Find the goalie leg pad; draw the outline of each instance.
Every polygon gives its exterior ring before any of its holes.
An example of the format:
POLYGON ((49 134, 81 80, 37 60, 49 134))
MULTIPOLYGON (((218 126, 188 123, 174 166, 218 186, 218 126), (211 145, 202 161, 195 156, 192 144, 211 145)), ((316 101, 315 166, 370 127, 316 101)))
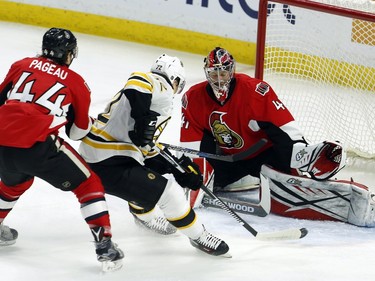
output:
POLYGON ((367 190, 367 188, 360 185, 354 183, 352 186, 352 194, 350 202, 350 207, 348 217, 348 222, 355 225, 360 226, 371 227, 375 227, 375 194, 367 190))
POLYGON ((271 193, 272 202, 271 207, 271 212, 284 216, 303 219, 340 221, 359 226, 375 227, 375 207, 374 194, 370 192, 367 187, 358 183, 351 181, 330 180, 324 181, 317 181, 306 177, 289 175, 275 170, 263 164, 261 172, 262 176, 267 179, 271 193))

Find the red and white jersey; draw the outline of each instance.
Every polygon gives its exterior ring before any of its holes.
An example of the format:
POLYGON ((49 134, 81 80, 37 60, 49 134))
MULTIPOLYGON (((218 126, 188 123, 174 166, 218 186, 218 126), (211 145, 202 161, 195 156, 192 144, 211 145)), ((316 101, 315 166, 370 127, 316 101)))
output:
POLYGON ((193 86, 184 95, 182 101, 182 116, 180 142, 198 142, 202 140, 204 131, 211 132, 217 143, 222 150, 224 154, 234 154, 246 150, 262 138, 269 140, 267 144, 257 153, 250 157, 254 157, 271 146, 276 142, 293 141, 302 140, 303 135, 296 125, 293 117, 286 107, 279 99, 270 85, 263 81, 248 76, 244 74, 235 74, 234 79, 231 83, 235 83, 234 88, 231 84, 230 96, 228 100, 222 105, 217 102, 213 96, 209 94, 210 87, 206 81, 193 86))
POLYGON ((16 62, 12 65, 4 80, 0 85, 0 145, 5 146, 27 148, 39 141, 44 141, 48 135, 57 134, 59 129, 69 121, 68 136, 74 140, 78 140, 84 137, 88 132, 92 124, 88 113, 90 104, 90 90, 82 77, 66 66, 55 64, 52 60, 41 57, 29 57, 16 62))

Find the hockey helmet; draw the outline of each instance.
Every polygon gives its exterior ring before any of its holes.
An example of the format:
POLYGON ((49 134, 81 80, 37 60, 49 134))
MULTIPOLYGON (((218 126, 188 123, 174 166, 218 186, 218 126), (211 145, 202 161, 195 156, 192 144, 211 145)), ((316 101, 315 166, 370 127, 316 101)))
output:
POLYGON ((176 79, 178 83, 178 88, 176 94, 181 93, 184 88, 186 83, 185 76, 185 71, 184 66, 180 59, 176 57, 172 57, 165 54, 161 54, 153 64, 151 68, 151 72, 154 73, 159 74, 167 78, 172 85, 176 79))
POLYGON ((63 29, 59 28, 51 28, 43 35, 42 50, 43 56, 50 58, 56 59, 62 61, 64 61, 68 53, 71 52, 73 58, 77 57, 78 51, 76 38, 70 30, 63 29))
POLYGON ((235 69, 235 61, 232 55, 226 50, 220 47, 216 47, 214 50, 210 51, 208 55, 204 60, 204 69, 206 77, 218 101, 223 102, 227 99, 230 85, 230 83, 234 75, 235 69))

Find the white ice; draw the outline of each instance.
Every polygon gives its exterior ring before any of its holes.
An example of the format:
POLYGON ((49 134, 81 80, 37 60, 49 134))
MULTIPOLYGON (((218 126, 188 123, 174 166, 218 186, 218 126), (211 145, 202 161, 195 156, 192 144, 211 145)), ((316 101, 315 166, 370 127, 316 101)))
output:
MULTIPOLYGON (((170 237, 161 237, 138 228, 129 214, 126 202, 107 195, 113 229, 113 239, 125 251, 124 267, 118 272, 102 274, 94 252, 91 234, 81 216, 78 203, 73 193, 65 193, 37 179, 32 188, 24 194, 4 222, 19 231, 19 237, 15 245, 0 248, 0 281, 75 280, 84 281, 109 280, 113 281, 162 280, 168 281, 187 280, 252 280, 305 281, 320 280, 357 281, 374 280, 375 229, 362 228, 342 223, 298 220, 270 215, 264 218, 240 215, 260 233, 298 227, 307 227, 309 235, 301 240, 264 242, 258 241, 244 228, 225 212, 218 209, 199 209, 197 212, 207 229, 225 240, 229 245, 232 258, 212 257, 199 252, 189 244, 188 239, 180 233, 170 237)), ((77 34, 80 54, 71 67, 83 76, 92 90, 92 115, 99 113, 115 93, 122 87, 130 73, 134 71, 147 71, 155 58, 162 53, 178 56, 184 61, 187 73, 187 87, 205 78, 202 67, 203 56, 82 34, 77 34)), ((4 78, 12 62, 27 56, 33 56, 40 51, 42 34, 48 29, 4 22, 0 22, 1 51, 0 56, 0 80, 4 78)), ((372 186, 375 178, 372 171, 348 168, 340 174, 344 180, 352 176, 357 181, 372 186)), ((176 98, 176 109, 169 127, 162 137, 163 141, 178 144, 179 118, 179 99, 176 98)), ((237 72, 253 73, 252 67, 238 65, 237 72)), ((78 144, 70 141, 74 146, 78 144)))

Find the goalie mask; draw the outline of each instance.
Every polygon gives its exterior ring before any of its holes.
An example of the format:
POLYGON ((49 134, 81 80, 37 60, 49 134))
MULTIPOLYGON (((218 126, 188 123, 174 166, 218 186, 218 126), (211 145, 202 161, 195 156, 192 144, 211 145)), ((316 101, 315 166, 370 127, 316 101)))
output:
POLYGON ((203 62, 205 62, 204 69, 206 77, 209 83, 212 88, 216 98, 221 103, 225 102, 228 97, 229 90, 231 81, 234 75, 235 67, 235 61, 231 54, 226 50, 220 47, 216 47, 215 49, 210 52, 203 62))
POLYGON ((176 57, 172 57, 165 54, 161 54, 163 55, 159 56, 152 66, 150 71, 153 73, 159 74, 165 77, 170 83, 172 87, 176 87, 174 86, 174 82, 178 88, 174 90, 176 94, 181 93, 184 88, 186 82, 185 79, 185 70, 182 62, 176 57))

